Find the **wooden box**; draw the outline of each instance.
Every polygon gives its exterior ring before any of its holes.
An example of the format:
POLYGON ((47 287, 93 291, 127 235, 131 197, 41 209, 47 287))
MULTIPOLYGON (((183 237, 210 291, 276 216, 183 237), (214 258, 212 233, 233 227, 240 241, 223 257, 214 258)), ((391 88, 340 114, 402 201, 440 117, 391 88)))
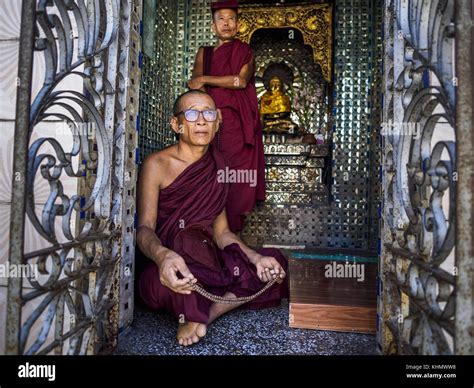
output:
POLYGON ((366 253, 352 253, 341 251, 319 251, 313 252, 293 252, 289 254, 290 308, 290 327, 349 332, 370 333, 376 333, 377 310, 377 275, 378 269, 377 258, 366 253))

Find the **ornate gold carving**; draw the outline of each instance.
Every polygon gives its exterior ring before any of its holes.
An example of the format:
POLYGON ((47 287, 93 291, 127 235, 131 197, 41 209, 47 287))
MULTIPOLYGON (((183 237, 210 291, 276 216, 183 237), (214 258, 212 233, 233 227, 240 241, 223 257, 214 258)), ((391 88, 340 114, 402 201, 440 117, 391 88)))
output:
POLYGON ((331 81, 332 61, 332 4, 311 4, 309 5, 287 6, 276 5, 271 7, 241 7, 239 10, 239 17, 240 27, 237 37, 244 42, 249 43, 254 32, 259 29, 264 28, 294 28, 299 30, 303 34, 304 43, 312 47, 314 61, 320 65, 324 78, 329 82, 331 81))

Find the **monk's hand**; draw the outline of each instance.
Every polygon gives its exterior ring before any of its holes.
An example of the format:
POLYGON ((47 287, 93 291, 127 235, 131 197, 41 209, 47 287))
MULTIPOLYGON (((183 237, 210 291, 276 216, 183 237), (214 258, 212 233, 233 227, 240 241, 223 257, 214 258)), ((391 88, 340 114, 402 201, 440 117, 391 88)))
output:
POLYGON ((257 270, 257 274, 260 280, 265 283, 270 281, 276 277, 278 283, 282 283, 284 278, 286 277, 286 273, 278 261, 273 257, 260 255, 255 259, 254 264, 257 270))
POLYGON ((190 271, 182 257, 175 252, 170 251, 159 265, 160 279, 161 283, 176 293, 185 294, 191 294, 192 290, 192 285, 197 282, 197 280, 190 271), (182 276, 182 278, 177 277, 179 272, 182 276))
POLYGON ((204 86, 204 84, 201 77, 197 77, 190 79, 188 82, 188 87, 191 89, 202 89, 204 86))

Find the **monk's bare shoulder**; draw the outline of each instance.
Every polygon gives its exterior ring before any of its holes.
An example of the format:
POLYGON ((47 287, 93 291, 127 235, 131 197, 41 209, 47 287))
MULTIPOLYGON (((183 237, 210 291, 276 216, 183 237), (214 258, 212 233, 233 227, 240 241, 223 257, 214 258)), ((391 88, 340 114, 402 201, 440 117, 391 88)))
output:
POLYGON ((150 179, 161 188, 167 184, 165 183, 169 180, 168 173, 172 164, 172 160, 174 159, 176 145, 172 145, 162 150, 149 154, 144 160, 142 166, 142 170, 146 175, 145 179, 150 179))
POLYGON ((146 173, 147 179, 150 179, 159 186, 160 190, 169 185, 173 181, 177 174, 176 173, 179 169, 177 155, 177 145, 174 144, 162 150, 152 153, 145 158, 142 168, 146 173))

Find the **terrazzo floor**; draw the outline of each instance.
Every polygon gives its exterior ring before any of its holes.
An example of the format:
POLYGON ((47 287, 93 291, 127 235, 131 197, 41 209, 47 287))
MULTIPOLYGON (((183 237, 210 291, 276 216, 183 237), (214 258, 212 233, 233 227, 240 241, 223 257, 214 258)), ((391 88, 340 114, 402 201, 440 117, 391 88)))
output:
POLYGON ((115 354, 120 355, 371 355, 376 354, 376 345, 375 336, 371 335, 300 329, 288 328, 288 301, 284 300, 280 307, 257 311, 238 309, 225 315, 208 327, 208 332, 205 338, 197 344, 186 348, 179 345, 176 340, 177 321, 171 316, 165 313, 159 313, 136 307, 134 315, 134 320, 130 328, 120 335, 119 342, 115 354))

